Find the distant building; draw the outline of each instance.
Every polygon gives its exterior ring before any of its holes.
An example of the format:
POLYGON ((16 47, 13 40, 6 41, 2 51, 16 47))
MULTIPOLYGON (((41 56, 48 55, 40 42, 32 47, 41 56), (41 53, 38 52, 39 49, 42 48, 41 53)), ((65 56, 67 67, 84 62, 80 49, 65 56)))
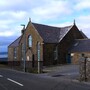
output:
MULTIPOLYGON (((8 46, 8 59, 9 63, 13 64, 11 63, 13 62, 18 62, 18 64, 19 65, 21 65, 24 59, 23 55, 24 49, 24 41, 26 41, 26 53, 25 51, 26 55, 26 67, 33 68, 33 67, 37 67, 38 63, 39 60, 42 66, 45 66, 59 64, 64 64, 71 63, 71 53, 70 55, 69 50, 72 45, 76 39, 83 39, 87 38, 83 32, 79 31, 79 30, 75 23, 72 25, 71 26, 59 27, 50 26, 36 23, 31 23, 33 22, 29 21, 27 26, 22 31, 22 35, 8 46)), ((17 63, 14 63, 16 64, 17 64, 17 63)))

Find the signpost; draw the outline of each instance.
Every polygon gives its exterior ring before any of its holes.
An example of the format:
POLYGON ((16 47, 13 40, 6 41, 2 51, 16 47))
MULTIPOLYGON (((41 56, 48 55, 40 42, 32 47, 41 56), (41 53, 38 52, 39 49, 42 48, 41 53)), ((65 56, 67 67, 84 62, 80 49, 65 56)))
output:
POLYGON ((37 50, 38 62, 38 73, 40 73, 40 42, 38 42, 37 45, 37 49, 38 51, 37 50))

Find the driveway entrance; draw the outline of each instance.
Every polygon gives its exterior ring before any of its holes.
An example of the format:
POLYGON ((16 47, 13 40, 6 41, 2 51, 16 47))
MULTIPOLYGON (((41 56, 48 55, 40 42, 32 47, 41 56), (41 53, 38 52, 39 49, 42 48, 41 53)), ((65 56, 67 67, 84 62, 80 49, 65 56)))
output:
POLYGON ((79 65, 59 65, 61 66, 56 66, 48 67, 44 68, 44 71, 48 72, 48 75, 54 77, 58 77, 63 76, 70 79, 78 79, 79 77, 79 65))

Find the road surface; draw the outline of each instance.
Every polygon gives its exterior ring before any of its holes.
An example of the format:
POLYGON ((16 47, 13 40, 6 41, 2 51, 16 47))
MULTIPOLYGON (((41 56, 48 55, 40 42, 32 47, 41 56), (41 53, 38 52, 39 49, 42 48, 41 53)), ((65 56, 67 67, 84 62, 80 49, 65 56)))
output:
POLYGON ((0 69, 0 90, 90 90, 90 83, 89 85, 78 82, 71 81, 71 80, 61 78, 63 77, 62 75, 60 78, 58 77, 45 76, 43 73, 43 75, 37 74, 25 73, 13 70, 7 69, 0 69))

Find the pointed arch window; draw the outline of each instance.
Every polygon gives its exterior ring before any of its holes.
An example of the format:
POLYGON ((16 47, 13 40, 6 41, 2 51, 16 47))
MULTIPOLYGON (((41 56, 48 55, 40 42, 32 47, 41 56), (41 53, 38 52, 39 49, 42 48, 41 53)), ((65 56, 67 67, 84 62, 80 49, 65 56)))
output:
POLYGON ((32 36, 30 34, 28 39, 29 45, 29 47, 32 47, 32 36))

